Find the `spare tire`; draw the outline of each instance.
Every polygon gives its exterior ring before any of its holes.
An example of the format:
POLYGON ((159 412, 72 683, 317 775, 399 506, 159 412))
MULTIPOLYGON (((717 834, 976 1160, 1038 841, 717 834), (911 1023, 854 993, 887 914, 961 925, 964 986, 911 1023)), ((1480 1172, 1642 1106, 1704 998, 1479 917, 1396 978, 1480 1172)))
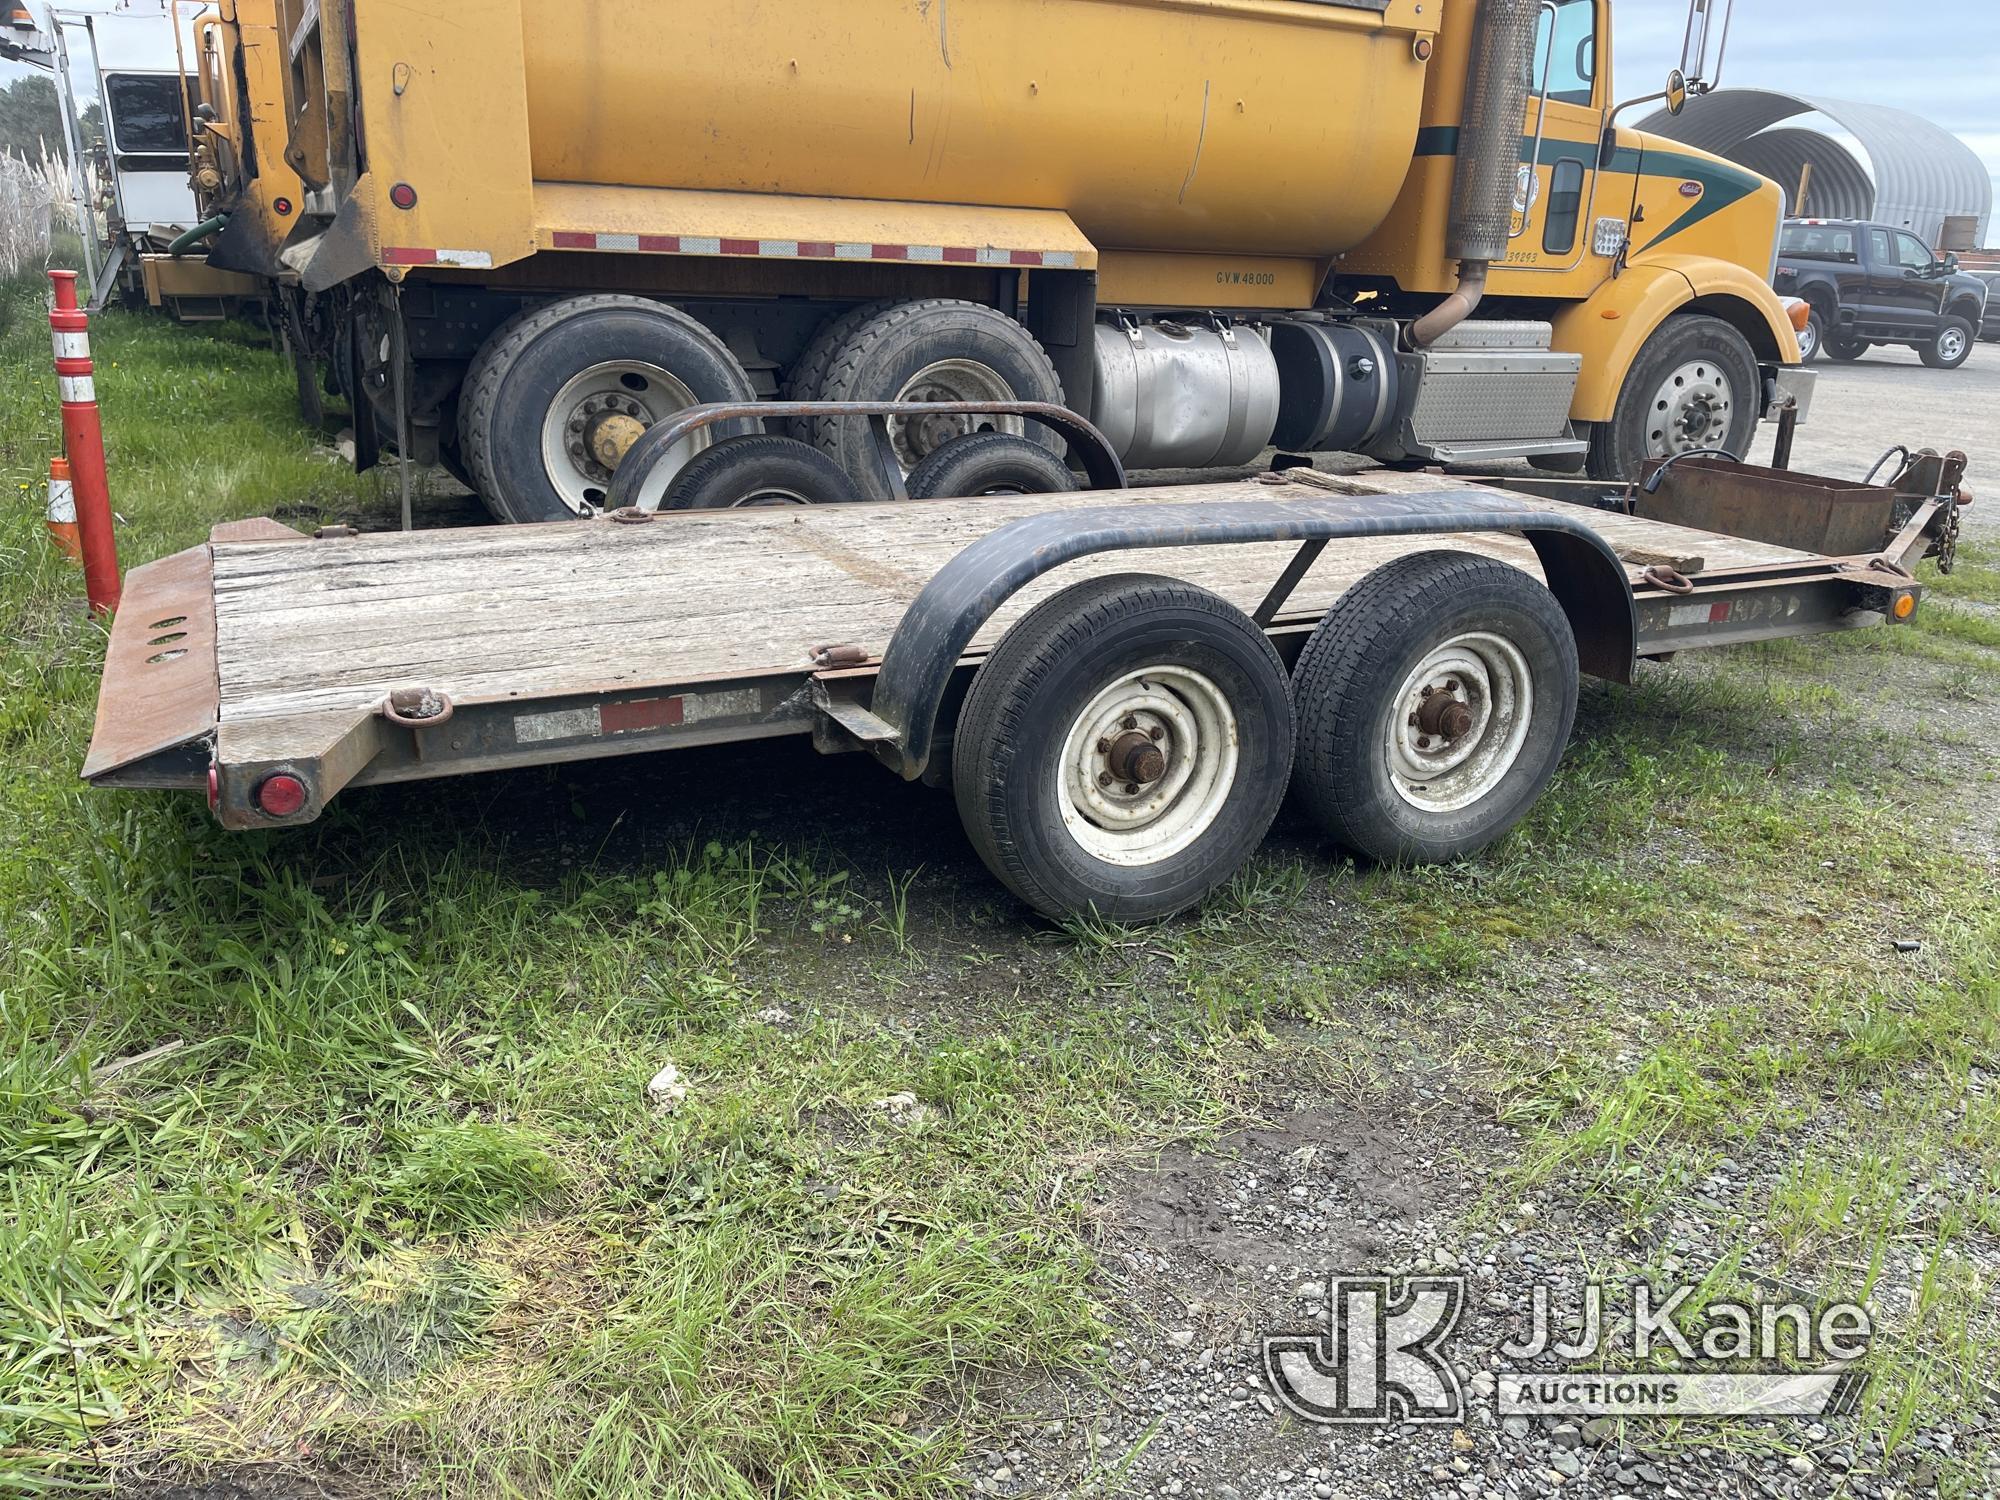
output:
MULTIPOLYGON (((969 301, 936 299, 895 305, 856 326, 837 351, 814 399, 833 401, 932 401, 977 400, 1064 403, 1061 381, 1046 353, 1024 326, 997 310, 969 301)), ((1026 437, 1059 455, 1063 441, 1050 430, 1014 417, 889 418, 890 439, 905 475, 951 440, 973 432, 991 431, 1026 437)), ((887 500, 894 494, 867 421, 820 418, 812 420, 812 440, 854 478, 868 497, 887 500)))
MULTIPOLYGON (((620 294, 591 294, 531 308, 506 321, 489 338, 469 367, 459 397, 459 447, 476 488, 496 518, 517 523, 569 519, 594 514, 606 497, 619 442, 693 404, 755 400, 749 377, 720 339, 687 314, 658 302, 620 294)), ((746 421, 710 426, 689 438, 678 461, 661 463, 640 503, 652 509, 681 465, 712 442, 756 428, 746 421)))

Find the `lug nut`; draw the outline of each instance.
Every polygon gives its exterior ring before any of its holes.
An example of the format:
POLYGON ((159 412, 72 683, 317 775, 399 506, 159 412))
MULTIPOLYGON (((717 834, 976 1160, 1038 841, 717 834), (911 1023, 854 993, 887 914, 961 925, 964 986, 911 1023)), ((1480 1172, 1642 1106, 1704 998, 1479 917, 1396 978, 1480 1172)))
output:
POLYGON ((1425 735, 1418 738, 1417 745, 1420 750, 1429 750, 1433 744, 1430 736, 1425 735))
POLYGON ((1164 728, 1156 725, 1151 728, 1147 731, 1149 738, 1157 742, 1164 737, 1164 728))
POLYGON ((1113 778, 1109 772, 1101 772, 1098 777, 1098 782, 1101 787, 1109 787, 1113 782, 1113 778))
POLYGON ((1136 717, 1132 715, 1128 715, 1122 720, 1121 727, 1128 731, 1136 729, 1137 725, 1136 717))
POLYGON ((1096 751, 1100 754, 1108 754, 1111 748, 1111 743, 1109 739, 1105 738, 1100 738, 1096 743, 1096 751))
POLYGON ((1139 785, 1135 783, 1128 783, 1125 787, 1125 791, 1127 795, 1136 795, 1140 789, 1139 785))

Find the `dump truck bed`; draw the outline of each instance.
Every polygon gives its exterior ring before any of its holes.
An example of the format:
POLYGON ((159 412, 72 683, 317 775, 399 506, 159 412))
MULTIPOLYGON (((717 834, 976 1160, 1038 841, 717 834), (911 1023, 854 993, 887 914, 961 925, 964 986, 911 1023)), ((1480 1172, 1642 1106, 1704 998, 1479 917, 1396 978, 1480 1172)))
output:
MULTIPOLYGON (((200 786, 212 763, 332 762, 342 785, 807 730, 805 715, 780 712, 817 681, 867 679, 913 599, 952 556, 1005 523, 1051 511, 1133 504, 1128 492, 662 514, 638 525, 608 521, 308 538, 268 520, 225 524, 207 544, 133 572, 114 633, 85 777, 114 786, 200 786), (392 693, 422 690, 460 714, 458 729, 427 725, 412 750, 383 741, 380 708, 392 693)), ((1624 562, 1639 606, 1642 652, 1841 627, 1848 609, 1796 602, 1855 564, 1754 541, 1538 498, 1536 509, 1573 515, 1605 539, 1624 562), (1694 603, 1648 581, 1649 567, 1691 574, 1702 592, 1694 603)), ((1066 564, 1019 591, 983 626, 964 655, 976 660, 1037 600, 1092 574, 1155 570, 1195 582, 1252 611, 1299 549, 1280 542, 1102 555, 1066 564)), ((1410 551, 1450 545, 1539 571, 1529 542, 1505 535, 1357 537, 1327 547, 1268 625, 1275 636, 1303 635, 1356 581, 1410 551)), ((1279 501, 1481 490, 1433 475, 1375 472, 1349 477, 1299 473, 1142 491, 1148 506, 1279 501)))

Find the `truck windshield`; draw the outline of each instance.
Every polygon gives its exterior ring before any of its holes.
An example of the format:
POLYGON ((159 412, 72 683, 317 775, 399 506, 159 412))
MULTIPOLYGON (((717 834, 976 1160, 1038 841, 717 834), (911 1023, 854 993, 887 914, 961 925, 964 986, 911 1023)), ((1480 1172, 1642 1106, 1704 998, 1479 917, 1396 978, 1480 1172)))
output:
POLYGON ((174 74, 110 74, 105 81, 113 146, 121 154, 186 154, 189 149, 181 79, 174 74))
POLYGON ((1532 67, 1532 83, 1540 85, 1546 68, 1546 86, 1533 91, 1551 101, 1589 106, 1593 102, 1596 67, 1596 0, 1558 0, 1552 11, 1545 7, 1541 12, 1532 67))

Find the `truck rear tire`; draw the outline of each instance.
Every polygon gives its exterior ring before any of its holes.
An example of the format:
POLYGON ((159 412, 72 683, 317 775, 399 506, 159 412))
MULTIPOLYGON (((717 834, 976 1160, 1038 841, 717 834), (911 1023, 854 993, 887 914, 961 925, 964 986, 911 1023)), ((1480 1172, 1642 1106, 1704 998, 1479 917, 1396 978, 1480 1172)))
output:
MULTIPOLYGON (((1051 360, 1024 326, 997 310, 965 300, 934 299, 896 304, 854 327, 836 351, 816 392, 803 398, 836 401, 984 400, 1064 403, 1062 385, 1051 360)), ((1060 454, 1061 440, 1046 429, 1009 417, 941 417, 889 420, 891 440, 904 474, 952 439, 974 431, 998 431, 1026 437, 1060 454)), ((867 422, 816 418, 812 440, 854 478, 871 499, 889 499, 892 493, 867 422)))
POLYGON ((1267 638, 1243 612, 1205 590, 1168 578, 1128 573, 1075 584, 1035 607, 1009 631, 976 674, 954 733, 952 770, 955 800, 967 833, 988 869, 1027 904, 1051 919, 1090 914, 1127 922, 1164 918, 1194 905, 1230 878, 1259 845, 1282 803, 1293 758, 1293 715, 1284 667, 1267 638))
MULTIPOLYGON (((791 401, 812 401, 820 399, 826 376, 836 354, 856 329, 895 305, 894 301, 878 300, 860 304, 830 318, 814 333, 788 372, 785 387, 785 399, 791 401)), ((796 419, 790 423, 794 436, 809 443, 815 442, 817 426, 811 419, 796 419)))
MULTIPOLYGON (((747 374, 722 342, 686 313, 649 299, 619 294, 590 294, 524 310, 492 333, 468 368, 459 396, 459 450, 482 498, 498 520, 520 522, 563 520, 593 514, 604 499, 613 472, 592 451, 593 427, 612 420, 642 429, 694 404, 754 401, 756 392, 747 374)), ((656 506, 675 472, 708 444, 755 427, 745 422, 713 426, 689 438, 679 463, 661 463, 641 505, 656 506)))
POLYGON ((675 478, 659 509, 673 511, 846 503, 860 500, 860 493, 845 473, 822 453, 797 439, 761 433, 732 437, 716 443, 688 463, 675 478))
POLYGON ((933 452, 911 471, 906 482, 911 499, 1039 494, 1073 492, 1080 487, 1067 465, 1044 447, 1026 438, 1003 433, 978 432, 959 437, 933 452))
POLYGON ((1297 795, 1315 822, 1341 847, 1382 864, 1437 863, 1477 853, 1510 831, 1541 796, 1564 753, 1576 711, 1579 669, 1573 631, 1555 596, 1525 572, 1498 561, 1461 552, 1435 551, 1408 555, 1369 574, 1320 622, 1293 673, 1298 722, 1297 795))
POLYGON ((1967 362, 1975 341, 1973 326, 1963 318, 1946 317, 1931 343, 1920 346, 1918 351, 1924 364, 1933 369, 1955 370, 1967 362))
POLYGON ((1706 315, 1676 314, 1651 336, 1628 372, 1611 420, 1594 427, 1588 472, 1595 481, 1624 482, 1635 476, 1643 462, 1701 449, 1718 449, 1743 456, 1754 434, 1760 412, 1761 380, 1755 355, 1745 337, 1727 322, 1706 315))

